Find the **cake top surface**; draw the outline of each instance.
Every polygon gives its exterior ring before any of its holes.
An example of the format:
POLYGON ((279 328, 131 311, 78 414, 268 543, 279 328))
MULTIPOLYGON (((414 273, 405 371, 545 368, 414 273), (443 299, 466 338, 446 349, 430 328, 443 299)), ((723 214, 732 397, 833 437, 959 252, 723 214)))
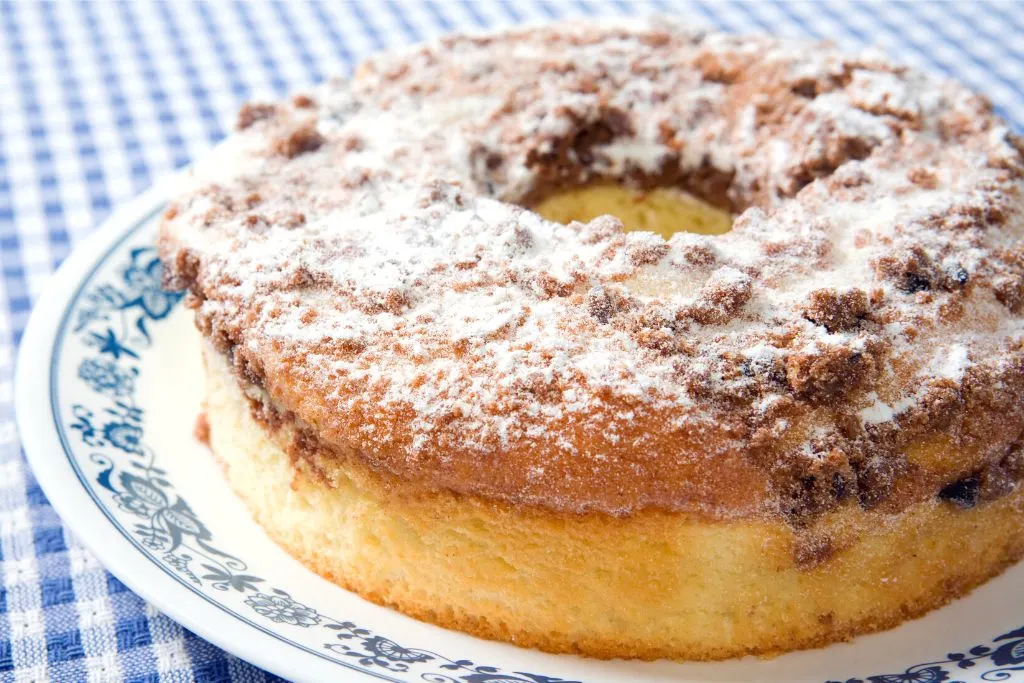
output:
POLYGON ((393 475, 433 487, 559 509, 622 514, 648 507, 732 515, 776 513, 798 518, 853 500, 865 506, 912 500, 968 477, 1006 478, 1022 427, 1024 268, 1021 143, 982 99, 954 83, 894 65, 874 52, 850 55, 826 44, 698 32, 663 20, 629 25, 574 22, 487 35, 455 36, 367 61, 351 80, 336 80, 275 105, 248 104, 239 115, 239 131, 193 169, 164 218, 160 243, 169 286, 190 289, 199 327, 276 408, 312 428, 323 445, 393 475), (553 191, 598 180, 683 187, 738 214, 731 232, 717 236, 626 232, 612 216, 566 226, 550 222, 526 208, 553 191), (960 454, 954 463, 913 454, 941 437, 960 454))

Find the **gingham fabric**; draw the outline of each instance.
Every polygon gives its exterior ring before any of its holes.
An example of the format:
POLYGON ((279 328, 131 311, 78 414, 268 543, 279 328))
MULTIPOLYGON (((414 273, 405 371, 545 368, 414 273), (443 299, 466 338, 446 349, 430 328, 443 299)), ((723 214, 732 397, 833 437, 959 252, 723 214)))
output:
POLYGON ((349 69, 365 54, 460 28, 475 29, 572 15, 653 12, 682 15, 709 26, 737 32, 765 31, 785 36, 827 37, 851 48, 875 43, 905 63, 953 76, 988 96, 1019 131, 1024 125, 1024 4, 767 4, 498 1, 478 2, 278 2, 119 4, 0 3, 0 447, 0 681, 251 681, 278 680, 206 643, 151 608, 99 565, 59 520, 26 465, 13 421, 11 374, 14 354, 34 301, 44 292, 47 277, 69 251, 112 211, 160 177, 201 154, 229 130, 237 107, 248 98, 275 97, 349 69))

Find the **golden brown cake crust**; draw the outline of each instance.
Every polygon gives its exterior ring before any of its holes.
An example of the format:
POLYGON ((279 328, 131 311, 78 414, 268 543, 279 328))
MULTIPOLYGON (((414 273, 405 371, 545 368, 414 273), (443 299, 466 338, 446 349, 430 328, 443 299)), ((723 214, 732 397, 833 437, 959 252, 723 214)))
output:
POLYGON ((694 32, 663 22, 661 26, 558 25, 487 36, 458 36, 367 62, 352 81, 337 81, 285 103, 248 106, 239 117, 240 131, 199 168, 163 221, 160 246, 170 286, 189 290, 198 325, 277 412, 310 427, 321 449, 423 487, 566 511, 596 510, 621 516, 653 507, 730 518, 786 518, 795 524, 849 505, 897 510, 937 497, 965 508, 1013 492, 1022 473, 1024 253, 1021 249, 1022 146, 984 100, 953 84, 894 65, 874 54, 846 55, 827 45, 694 32), (628 233, 612 218, 560 227, 523 208, 557 187, 601 180, 681 186, 740 213, 730 234, 717 236, 628 233))
POLYGON ((259 410, 243 392, 222 356, 207 344, 205 351, 211 445, 230 483, 273 539, 316 572, 368 599, 441 626, 543 650, 600 657, 715 659, 815 647, 890 627, 947 603, 1005 569, 1024 554, 1023 489, 966 510, 933 499, 919 502, 898 513, 849 507, 820 517, 799 530, 782 520, 713 520, 685 513, 648 510, 625 517, 557 512, 441 492, 416 492, 355 460, 321 459, 307 452, 292 424, 263 422, 259 410))

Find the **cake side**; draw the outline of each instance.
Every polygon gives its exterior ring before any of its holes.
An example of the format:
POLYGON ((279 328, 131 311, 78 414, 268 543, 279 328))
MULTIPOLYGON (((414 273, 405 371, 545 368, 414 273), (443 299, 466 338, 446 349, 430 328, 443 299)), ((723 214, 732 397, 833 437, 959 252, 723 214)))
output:
POLYGON ((966 511, 934 499, 921 502, 896 515, 850 507, 823 517, 801 531, 781 521, 709 519, 681 513, 643 512, 619 519, 598 513, 578 514, 515 506, 464 495, 409 490, 355 461, 312 461, 300 454, 307 446, 295 442, 293 425, 266 423, 252 387, 244 391, 222 353, 204 343, 210 446, 224 467, 227 480, 273 539, 312 570, 368 599, 438 625, 548 651, 577 653, 598 657, 717 659, 814 647, 897 624, 956 598, 1015 562, 1024 551, 1024 531, 1019 523, 1024 497, 1020 491, 966 511))

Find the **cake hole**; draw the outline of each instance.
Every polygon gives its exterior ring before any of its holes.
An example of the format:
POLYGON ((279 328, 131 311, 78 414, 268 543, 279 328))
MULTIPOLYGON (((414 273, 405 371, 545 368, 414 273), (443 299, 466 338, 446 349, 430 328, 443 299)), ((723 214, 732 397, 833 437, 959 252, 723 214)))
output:
POLYGON ((671 187, 661 187, 645 190, 631 188, 609 183, 601 183, 563 190, 545 198, 532 208, 547 220, 565 224, 575 221, 587 222, 599 216, 610 214, 619 219, 627 231, 642 231, 653 232, 667 239, 677 232, 688 232, 707 235, 719 235, 730 231, 733 221, 732 214, 682 190, 671 187))

